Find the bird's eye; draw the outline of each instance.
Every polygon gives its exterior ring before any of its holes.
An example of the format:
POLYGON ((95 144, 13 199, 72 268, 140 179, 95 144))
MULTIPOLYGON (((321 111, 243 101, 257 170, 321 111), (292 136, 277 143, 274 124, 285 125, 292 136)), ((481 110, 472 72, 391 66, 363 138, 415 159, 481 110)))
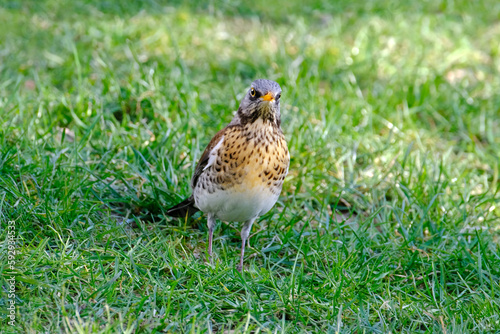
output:
POLYGON ((255 97, 256 95, 256 90, 253 88, 251 88, 250 93, 252 97, 255 97))
POLYGON ((280 98, 281 96, 281 93, 278 93, 276 97, 277 102, 280 98))

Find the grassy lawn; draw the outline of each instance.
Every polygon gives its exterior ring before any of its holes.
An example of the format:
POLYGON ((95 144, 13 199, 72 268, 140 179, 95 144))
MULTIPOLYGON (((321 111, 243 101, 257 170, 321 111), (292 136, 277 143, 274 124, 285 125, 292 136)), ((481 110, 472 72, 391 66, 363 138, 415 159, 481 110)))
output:
POLYGON ((214 1, 201 5, 196 2, 122 1, 4 0, 0 2, 0 228, 1 333, 147 333, 152 332, 185 333, 491 333, 500 331, 500 2, 496 1, 300 1, 214 1), (207 219, 199 214, 187 222, 165 216, 165 210, 190 194, 189 182, 197 160, 211 137, 228 123, 252 80, 267 77, 282 85, 282 125, 291 151, 291 169, 276 207, 254 224, 242 274, 235 271, 240 249, 239 223, 219 223, 214 235, 215 264, 206 263, 207 219), (13 231, 16 244, 15 264, 9 265, 9 231, 13 231), (16 307, 14 326, 8 324, 9 304, 13 299, 16 307), (15 276, 15 298, 9 297, 10 276, 15 276))

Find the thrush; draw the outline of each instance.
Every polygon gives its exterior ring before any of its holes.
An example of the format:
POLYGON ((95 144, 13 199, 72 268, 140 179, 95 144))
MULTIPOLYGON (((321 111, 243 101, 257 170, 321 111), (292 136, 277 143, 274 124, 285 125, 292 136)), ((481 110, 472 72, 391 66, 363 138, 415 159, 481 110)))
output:
POLYGON ((280 195, 285 177, 288 172, 290 158, 285 138, 281 129, 280 105, 281 89, 278 83, 270 80, 260 79, 254 81, 244 97, 232 121, 212 138, 198 162, 191 180, 192 196, 166 211, 169 216, 185 218, 200 210, 206 214, 209 233, 208 240, 208 256, 212 256, 213 231, 217 219, 225 221, 244 222, 240 232, 242 240, 238 271, 242 270, 244 259, 245 246, 254 221, 272 208, 280 195))

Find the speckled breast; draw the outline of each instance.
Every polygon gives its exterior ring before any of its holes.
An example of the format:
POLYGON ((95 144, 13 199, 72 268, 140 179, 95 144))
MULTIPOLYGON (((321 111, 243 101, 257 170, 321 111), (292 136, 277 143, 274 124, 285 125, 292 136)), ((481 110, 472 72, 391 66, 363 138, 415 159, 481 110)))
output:
POLYGON ((215 161, 201 176, 194 191, 195 203, 202 211, 215 214, 219 219, 230 221, 244 221, 261 215, 270 210, 277 200, 281 191, 284 179, 288 172, 289 162, 289 155, 285 139, 280 128, 267 124, 263 124, 259 120, 250 125, 229 127, 225 132, 223 142, 217 149, 215 161))

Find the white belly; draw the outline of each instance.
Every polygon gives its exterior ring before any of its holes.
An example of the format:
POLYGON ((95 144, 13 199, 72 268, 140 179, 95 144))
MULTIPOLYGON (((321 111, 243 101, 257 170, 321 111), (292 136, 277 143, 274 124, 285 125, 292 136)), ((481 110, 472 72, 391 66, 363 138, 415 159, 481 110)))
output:
POLYGON ((211 213, 221 220, 226 221, 244 222, 262 215, 268 212, 275 204, 280 194, 273 194, 268 188, 262 187, 256 187, 243 192, 238 192, 230 189, 226 190, 216 190, 211 194, 204 189, 197 188, 194 195, 196 206, 205 213, 211 213))

